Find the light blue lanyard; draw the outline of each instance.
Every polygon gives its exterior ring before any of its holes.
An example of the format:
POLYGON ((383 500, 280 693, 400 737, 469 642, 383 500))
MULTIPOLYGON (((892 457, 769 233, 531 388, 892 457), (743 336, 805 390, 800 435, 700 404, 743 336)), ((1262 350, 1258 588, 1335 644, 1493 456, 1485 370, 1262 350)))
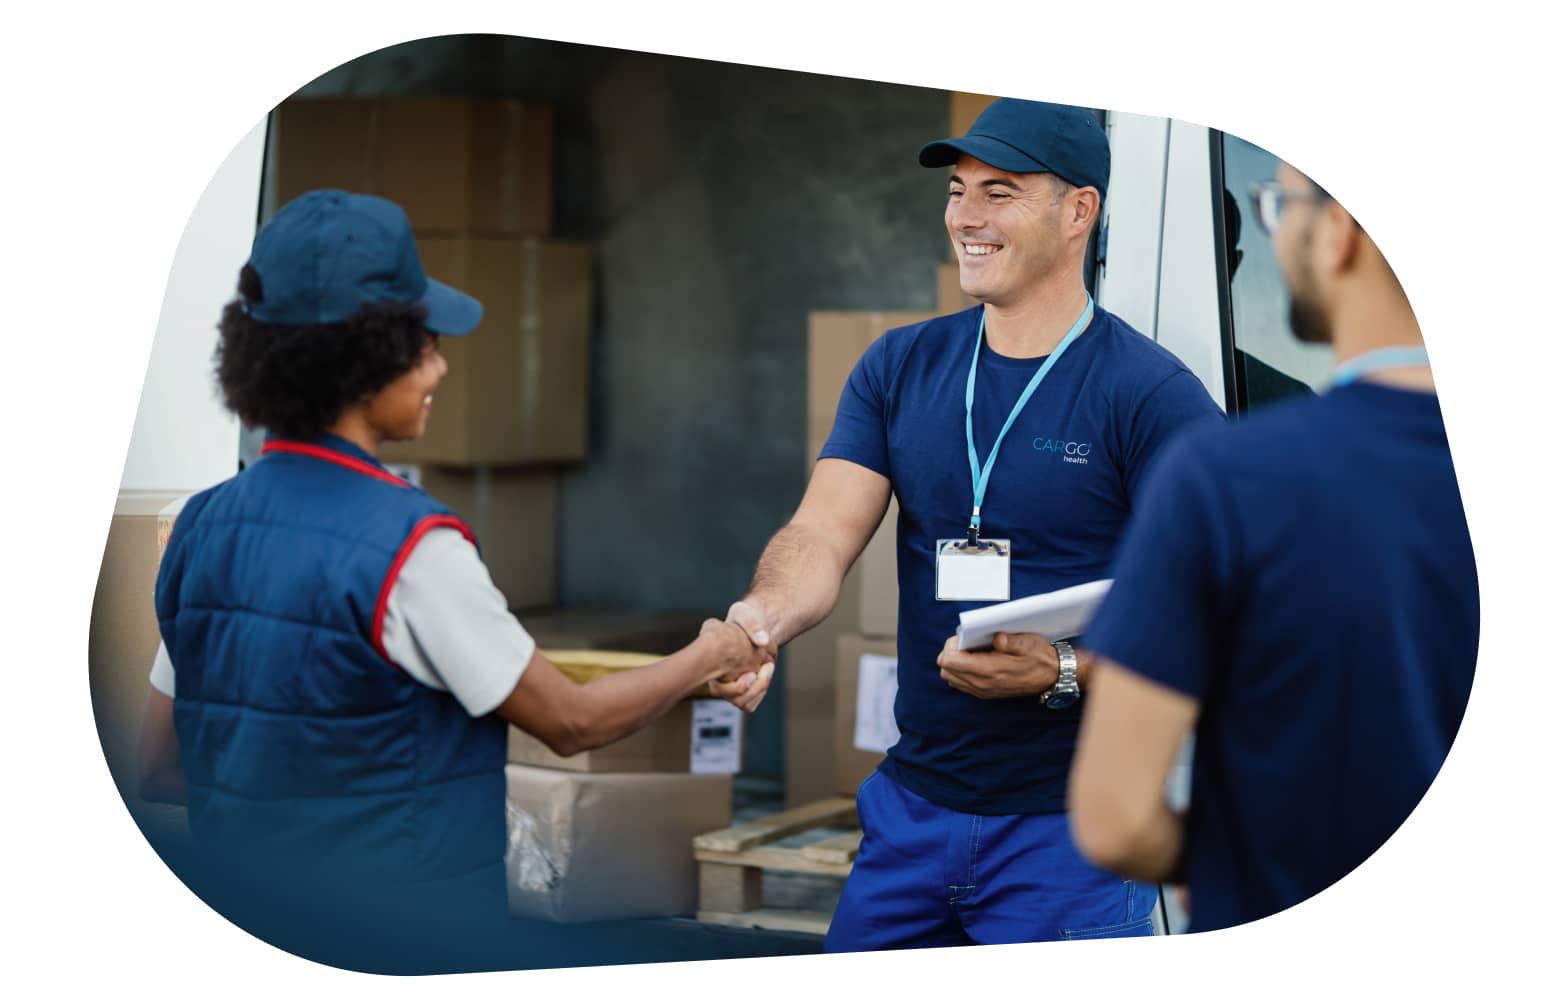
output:
POLYGON ((981 519, 981 509, 993 467, 1005 436, 1041 383, 1066 350, 1087 327, 1093 318, 1094 304, 1092 297, 1088 293, 1086 305, 1080 317, 1033 376, 1012 410, 981 469, 975 446, 972 418, 978 360, 984 333, 984 312, 983 308, 967 383, 965 406, 965 427, 973 486, 974 505, 969 530, 969 541, 977 540, 981 519))
POLYGON ((1424 365, 1428 363, 1427 349, 1420 347, 1392 347, 1366 352, 1337 367, 1332 375, 1332 387, 1340 387, 1351 383, 1363 376, 1383 369, 1424 365))

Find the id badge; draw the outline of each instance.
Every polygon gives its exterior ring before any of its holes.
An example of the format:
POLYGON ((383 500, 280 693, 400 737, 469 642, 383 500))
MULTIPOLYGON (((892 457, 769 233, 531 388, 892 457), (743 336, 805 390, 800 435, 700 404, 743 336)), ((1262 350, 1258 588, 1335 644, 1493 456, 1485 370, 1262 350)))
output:
POLYGON ((941 601, 1006 601, 1010 599, 1010 577, 1011 553, 1009 539, 984 539, 972 545, 965 539, 944 539, 936 541, 936 600, 941 601))

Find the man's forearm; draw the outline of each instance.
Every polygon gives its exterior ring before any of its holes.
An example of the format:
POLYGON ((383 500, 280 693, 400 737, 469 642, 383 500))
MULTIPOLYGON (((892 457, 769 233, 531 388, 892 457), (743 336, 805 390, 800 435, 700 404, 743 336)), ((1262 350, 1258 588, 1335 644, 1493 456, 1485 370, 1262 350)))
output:
POLYGON ((622 672, 584 685, 578 689, 581 706, 575 734, 581 750, 596 748, 616 741, 640 729, 669 710, 680 700, 700 688, 717 674, 710 664, 718 662, 707 643, 695 642, 651 666, 622 672))
POLYGON ((1136 834, 1121 842, 1117 853, 1101 858, 1094 858, 1096 862, 1127 877, 1142 881, 1167 882, 1176 869, 1184 842, 1183 818, 1162 803, 1136 834))
POLYGON ((782 645, 813 627, 828 615, 836 603, 847 566, 844 559, 833 546, 805 524, 792 521, 772 538, 759 561, 745 601, 756 606, 766 618, 772 644, 782 645))

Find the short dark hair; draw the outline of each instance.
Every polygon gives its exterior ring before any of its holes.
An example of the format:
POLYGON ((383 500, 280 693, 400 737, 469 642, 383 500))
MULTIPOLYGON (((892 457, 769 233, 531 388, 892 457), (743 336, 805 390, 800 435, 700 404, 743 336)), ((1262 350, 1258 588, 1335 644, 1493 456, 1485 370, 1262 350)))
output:
POLYGON ((247 307, 263 300, 263 287, 255 270, 246 264, 240 273, 237 298, 225 305, 219 325, 219 341, 212 360, 224 404, 248 427, 262 427, 279 436, 294 439, 310 439, 328 430, 349 405, 367 398, 419 364, 427 344, 437 336, 425 327, 426 308, 418 304, 371 303, 343 322, 298 326, 263 323, 248 315, 247 307))

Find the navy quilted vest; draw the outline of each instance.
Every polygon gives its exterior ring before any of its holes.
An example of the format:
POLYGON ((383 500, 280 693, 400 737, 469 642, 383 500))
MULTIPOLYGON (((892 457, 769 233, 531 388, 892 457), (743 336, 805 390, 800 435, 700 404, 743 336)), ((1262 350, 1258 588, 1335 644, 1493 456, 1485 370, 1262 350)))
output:
POLYGON ((426 687, 389 662, 379 638, 388 591, 413 543, 434 526, 466 527, 435 499, 397 479, 359 447, 328 435, 310 443, 270 441, 254 466, 190 500, 178 518, 162 562, 155 595, 160 628, 176 670, 175 724, 188 788, 190 825, 197 841, 233 864, 254 862, 269 870, 290 872, 292 884, 369 885, 389 894, 414 887, 422 898, 439 898, 435 885, 478 885, 501 896, 505 822, 505 724, 494 716, 473 720, 450 694, 426 687))

